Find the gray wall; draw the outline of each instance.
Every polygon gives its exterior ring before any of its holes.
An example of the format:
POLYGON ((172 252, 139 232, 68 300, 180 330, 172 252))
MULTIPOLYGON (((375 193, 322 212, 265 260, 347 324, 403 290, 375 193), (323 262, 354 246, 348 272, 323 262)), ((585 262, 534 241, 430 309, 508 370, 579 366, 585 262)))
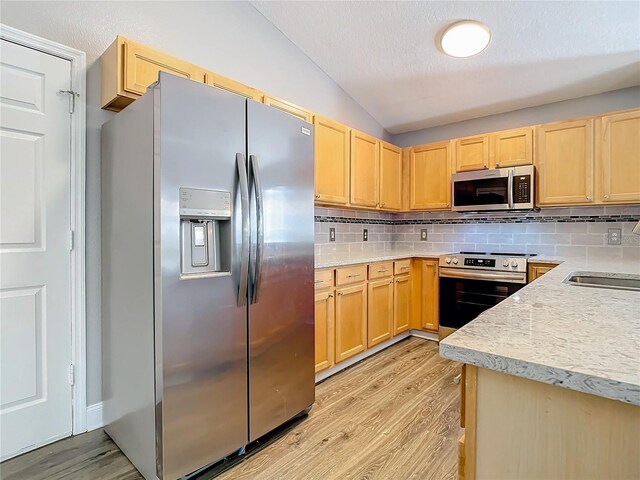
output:
POLYGON ((581 116, 592 115, 631 108, 640 107, 640 87, 629 88, 533 107, 513 111, 415 131, 394 135, 391 141, 396 145, 404 147, 489 132, 555 121, 565 120, 581 116))
POLYGON ((25 2, 2 1, 1 22, 5 24, 84 51, 87 55, 87 225, 87 291, 88 383, 87 399, 89 404, 101 401, 101 350, 100 189, 100 126, 114 114, 100 109, 100 67, 98 58, 119 33, 125 36, 298 104, 379 137, 390 138, 379 124, 278 30, 247 2, 25 2))

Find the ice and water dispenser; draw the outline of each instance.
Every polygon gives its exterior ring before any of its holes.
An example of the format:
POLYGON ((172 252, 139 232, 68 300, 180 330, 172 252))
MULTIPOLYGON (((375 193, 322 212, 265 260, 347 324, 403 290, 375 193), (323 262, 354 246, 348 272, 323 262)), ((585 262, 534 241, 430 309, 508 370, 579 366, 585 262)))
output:
POLYGON ((181 273, 183 278, 210 276, 229 274, 231 270, 231 193, 226 191, 186 188, 182 187, 179 192, 179 206, 181 233, 181 273))

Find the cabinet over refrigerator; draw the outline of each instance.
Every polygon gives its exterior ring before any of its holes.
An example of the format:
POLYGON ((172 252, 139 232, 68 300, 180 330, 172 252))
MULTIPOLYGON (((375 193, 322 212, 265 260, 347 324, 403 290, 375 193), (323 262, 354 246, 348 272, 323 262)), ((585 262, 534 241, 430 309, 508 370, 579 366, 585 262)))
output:
POLYGON ((207 85, 161 73, 158 81, 142 96, 104 125, 102 131, 102 222, 103 388, 106 431, 146 478, 176 479, 241 450, 253 441, 308 410, 314 401, 314 312, 313 127, 306 122, 265 105, 207 85))

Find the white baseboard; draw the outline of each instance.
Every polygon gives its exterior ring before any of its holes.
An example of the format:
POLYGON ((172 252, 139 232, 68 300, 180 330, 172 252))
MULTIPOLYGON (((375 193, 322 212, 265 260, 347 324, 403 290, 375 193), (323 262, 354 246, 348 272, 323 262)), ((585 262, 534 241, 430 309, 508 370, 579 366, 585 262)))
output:
POLYGON ((415 329, 410 331, 411 336, 413 336, 424 339, 439 342, 439 337, 438 333, 429 332, 420 330, 415 330, 415 329))
POLYGON ((87 431, 91 431, 100 428, 104 426, 103 417, 103 402, 98 402, 87 407, 87 431))

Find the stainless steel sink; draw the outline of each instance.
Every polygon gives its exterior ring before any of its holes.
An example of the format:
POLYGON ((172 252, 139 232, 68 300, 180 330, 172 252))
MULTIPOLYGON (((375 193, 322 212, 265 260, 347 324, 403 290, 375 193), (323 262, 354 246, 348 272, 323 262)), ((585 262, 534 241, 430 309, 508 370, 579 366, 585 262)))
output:
POLYGON ((573 272, 562 282, 571 285, 612 289, 623 290, 640 291, 640 275, 628 274, 606 274, 594 272, 573 272))

